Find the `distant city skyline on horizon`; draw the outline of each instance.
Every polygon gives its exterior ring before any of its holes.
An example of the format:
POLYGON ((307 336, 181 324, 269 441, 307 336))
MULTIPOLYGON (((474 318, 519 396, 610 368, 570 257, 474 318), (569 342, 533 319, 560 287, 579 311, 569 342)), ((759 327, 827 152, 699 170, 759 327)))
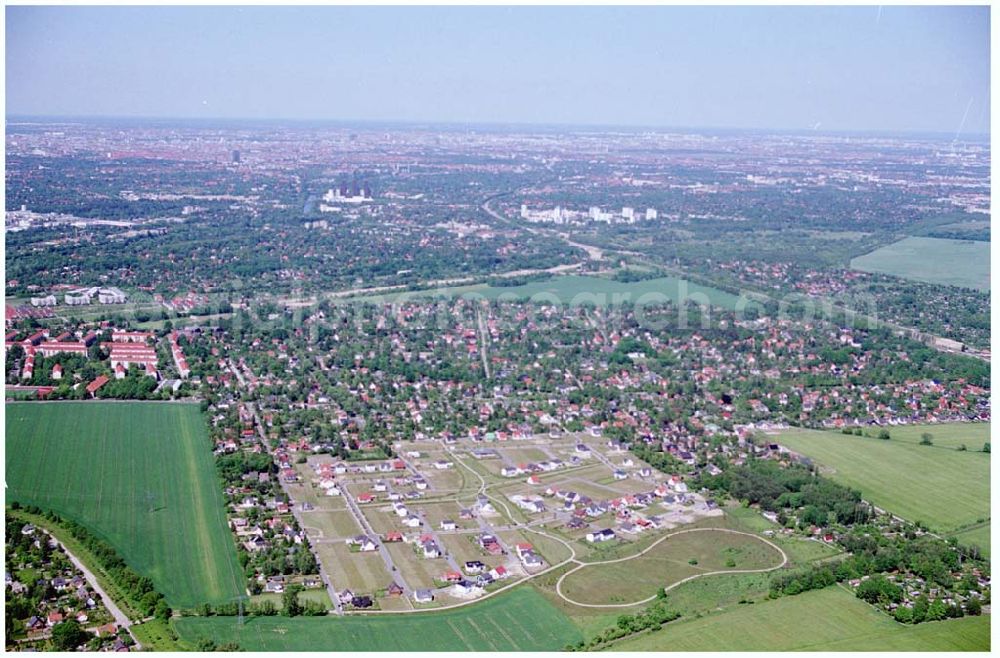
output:
MULTIPOLYGON (((470 121, 382 119, 266 117, 197 117, 138 115, 127 116, 103 115, 39 115, 9 114, 4 118, 11 126, 35 123, 90 123, 117 122, 153 125, 167 123, 206 125, 244 124, 248 126, 311 125, 350 128, 434 128, 446 131, 473 131, 477 130, 543 132, 612 133, 618 131, 626 133, 649 132, 688 135, 765 135, 802 137, 809 136, 911 138, 949 141, 956 140, 956 134, 945 131, 874 129, 839 130, 806 128, 796 129, 770 128, 749 128, 729 126, 688 126, 621 124, 568 123, 501 121, 470 121)), ((990 132, 977 133, 965 131, 958 136, 957 141, 981 141, 990 139, 990 132)))
POLYGON ((9 6, 6 10, 6 118, 348 123, 643 130, 768 132, 793 134, 930 135, 969 141, 990 134, 989 7, 594 7, 93 7, 9 6))

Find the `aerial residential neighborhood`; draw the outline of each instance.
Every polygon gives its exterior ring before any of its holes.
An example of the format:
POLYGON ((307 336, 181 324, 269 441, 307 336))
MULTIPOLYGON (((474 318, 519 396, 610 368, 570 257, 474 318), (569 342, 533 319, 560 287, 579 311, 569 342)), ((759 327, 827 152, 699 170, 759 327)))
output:
POLYGON ((6 651, 327 652, 988 652, 991 647, 991 250, 990 11, 988 5, 782 6, 20 6, 5 8, 5 647, 6 651))

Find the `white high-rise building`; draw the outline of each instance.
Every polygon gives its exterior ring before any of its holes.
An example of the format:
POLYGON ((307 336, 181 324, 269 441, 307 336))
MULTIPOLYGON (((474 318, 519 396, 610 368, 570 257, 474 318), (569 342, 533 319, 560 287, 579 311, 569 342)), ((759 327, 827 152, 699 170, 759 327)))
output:
POLYGON ((600 207, 595 206, 591 206, 589 210, 589 217, 595 221, 600 219, 601 211, 600 207))
POLYGON ((629 220, 634 220, 634 209, 630 207, 623 207, 622 210, 621 215, 624 219, 629 220))
POLYGON ((653 208, 647 208, 645 212, 645 220, 653 220, 657 219, 658 215, 658 211, 653 208))
POLYGON ((526 204, 522 204, 521 207, 520 214, 522 218, 527 218, 528 214, 528 208, 526 204))

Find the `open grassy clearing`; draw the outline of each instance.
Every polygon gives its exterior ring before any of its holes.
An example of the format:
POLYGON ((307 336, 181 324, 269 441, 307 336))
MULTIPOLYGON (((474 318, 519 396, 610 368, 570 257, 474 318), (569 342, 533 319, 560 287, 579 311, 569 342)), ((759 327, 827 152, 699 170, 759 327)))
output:
POLYGON ((378 552, 351 552, 349 547, 343 542, 321 543, 316 544, 321 562, 330 567, 329 575, 338 591, 347 588, 358 593, 370 594, 389 585, 391 580, 384 563, 378 552))
POLYGON ((144 651, 159 651, 163 652, 186 651, 193 650, 181 641, 166 622, 155 619, 140 624, 131 626, 131 633, 142 646, 144 651))
POLYGON ((174 623, 179 635, 192 645, 202 638, 210 638, 218 643, 236 642, 246 651, 425 651, 432 647, 435 651, 555 651, 582 638, 580 632, 568 619, 531 588, 523 587, 471 606, 443 612, 402 615, 352 616, 341 618, 254 618, 239 628, 235 617, 179 618, 174 623))
POLYGON ((532 544, 535 550, 546 562, 548 566, 560 563, 568 559, 572 556, 569 548, 559 541, 546 535, 554 534, 547 528, 543 526, 536 529, 546 534, 544 535, 526 530, 522 532, 527 542, 532 544))
MULTIPOLYGON (((946 533, 990 517, 990 455, 979 452, 965 452, 934 446, 923 446, 906 441, 884 440, 844 435, 840 433, 806 430, 793 430, 781 433, 777 438, 781 444, 814 460, 836 481, 859 490, 867 500, 908 520, 922 521, 934 530, 946 533)), ((961 425, 974 436, 988 431, 988 424, 961 425)), ((943 435, 942 426, 933 426, 929 431, 943 435)))
MULTIPOLYGON (((448 562, 442 558, 427 559, 416 552, 413 545, 402 543, 391 543, 386 545, 393 559, 393 563, 401 573, 409 586, 413 588, 433 588, 435 578, 440 577, 443 572, 449 569, 448 562)), ((387 587, 390 583, 388 573, 382 587, 387 587)))
POLYGON ((990 244, 986 242, 923 237, 908 237, 899 241, 853 259, 850 266, 854 269, 870 272, 887 274, 918 281, 990 291, 990 244))
POLYGON ((6 468, 7 500, 47 508, 84 525, 111 544, 136 571, 151 578, 173 607, 191 607, 199 603, 231 601, 242 592, 242 578, 233 542, 226 525, 222 499, 202 415, 196 405, 168 403, 62 402, 54 403, 13 403, 6 406, 6 468))
MULTIPOLYGON (((932 448, 949 449, 955 449, 964 444, 969 451, 981 451, 984 444, 990 441, 990 423, 941 423, 939 424, 925 424, 898 426, 889 428, 892 441, 910 443, 919 445, 924 433, 932 434, 932 448)), ((877 435, 877 429, 873 428, 868 430, 872 435, 877 435)))
POLYGON ((475 534, 442 534, 439 539, 443 549, 450 553, 460 564, 469 561, 479 560, 492 568, 503 564, 507 559, 503 556, 495 556, 489 555, 479 547, 475 540, 475 534))
POLYGON ((470 519, 463 520, 458 517, 462 506, 453 501, 443 500, 435 503, 414 503, 407 506, 410 511, 418 515, 435 530, 440 529, 441 522, 445 520, 452 520, 459 529, 471 529, 478 528, 478 523, 470 519))
POLYGON ((781 565, 782 558, 776 550, 759 539, 751 536, 706 530, 701 532, 674 535, 654 546, 648 553, 633 559, 615 563, 590 565, 573 572, 563 582, 561 590, 564 595, 577 602, 589 604, 618 604, 636 601, 652 596, 661 588, 696 574, 727 570, 764 569, 781 565))
POLYGON ((302 513, 303 524, 310 536, 323 539, 335 539, 351 537, 362 534, 362 530, 353 516, 349 511, 334 511, 316 510, 302 513), (314 531, 321 533, 317 535, 314 531))
MULTIPOLYGON (((299 602, 310 601, 315 601, 320 603, 328 609, 333 607, 330 597, 326 589, 322 588, 314 588, 312 589, 305 589, 299 592, 298 596, 299 602)), ((271 601, 279 611, 283 607, 282 594, 276 593, 262 593, 250 597, 250 604, 258 604, 267 601, 271 601)))
POLYGON ((660 632, 647 634, 615 644, 610 649, 617 651, 926 651, 988 651, 990 647, 990 616, 970 617, 910 626, 899 624, 838 586, 829 588, 733 608, 697 619, 682 619, 666 625, 660 632))
POLYGON ((341 302, 395 303, 413 299, 442 298, 449 299, 454 297, 497 299, 508 301, 526 299, 534 301, 575 306, 580 305, 619 305, 626 302, 650 305, 687 300, 733 310, 740 300, 737 296, 721 290, 671 276, 626 283, 595 276, 566 275, 516 286, 492 286, 481 284, 408 292, 389 292, 384 294, 344 298, 341 302))

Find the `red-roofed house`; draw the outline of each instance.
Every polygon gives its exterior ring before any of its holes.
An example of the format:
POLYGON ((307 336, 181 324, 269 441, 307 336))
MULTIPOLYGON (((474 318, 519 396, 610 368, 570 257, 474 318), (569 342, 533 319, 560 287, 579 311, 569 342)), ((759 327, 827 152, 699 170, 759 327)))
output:
POLYGON ((100 375, 91 382, 86 388, 86 392, 93 397, 95 397, 96 392, 109 381, 108 377, 104 375, 100 375))

